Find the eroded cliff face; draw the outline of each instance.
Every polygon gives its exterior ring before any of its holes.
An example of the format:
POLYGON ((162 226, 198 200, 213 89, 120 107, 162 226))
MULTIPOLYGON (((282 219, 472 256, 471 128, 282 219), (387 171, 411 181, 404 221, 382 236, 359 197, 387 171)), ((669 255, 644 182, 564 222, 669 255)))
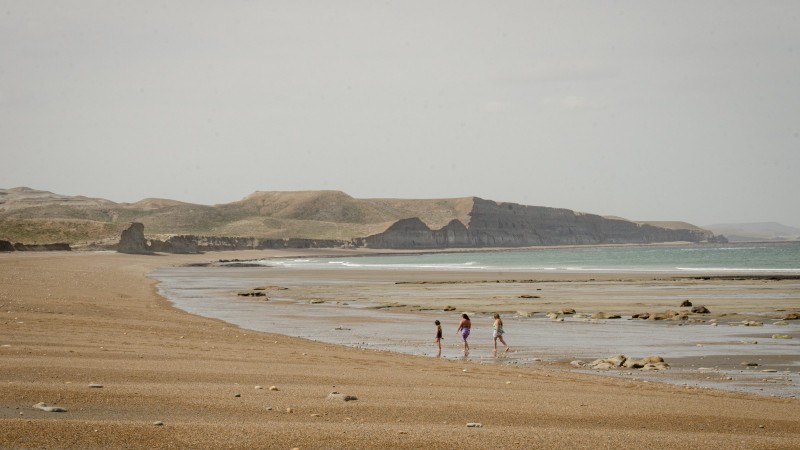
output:
POLYGON ((682 241, 693 242, 714 241, 715 237, 709 232, 699 230, 662 228, 650 225, 642 225, 619 219, 609 219, 598 215, 577 213, 568 209, 528 206, 510 203, 501 203, 475 198, 470 217, 470 223, 466 225, 457 220, 438 230, 432 230, 418 218, 404 219, 397 222, 382 233, 364 238, 367 247, 396 249, 407 248, 507 247, 567 245, 618 244, 629 243, 639 244, 682 241))

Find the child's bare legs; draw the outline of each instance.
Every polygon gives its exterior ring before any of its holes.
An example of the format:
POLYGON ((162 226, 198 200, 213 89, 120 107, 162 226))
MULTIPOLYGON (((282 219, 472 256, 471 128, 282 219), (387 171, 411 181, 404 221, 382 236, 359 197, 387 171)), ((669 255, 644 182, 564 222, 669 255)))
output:
POLYGON ((495 345, 495 353, 496 351, 497 339, 499 339, 502 344, 506 346, 506 347, 505 351, 508 352, 510 348, 503 338, 502 335, 499 335, 495 341, 494 343, 495 345))
POLYGON ((506 351, 507 353, 510 349, 510 348, 503 338, 502 335, 499 335, 494 337, 493 344, 493 353, 497 353, 497 344, 498 338, 502 344, 506 346, 505 352, 506 351))

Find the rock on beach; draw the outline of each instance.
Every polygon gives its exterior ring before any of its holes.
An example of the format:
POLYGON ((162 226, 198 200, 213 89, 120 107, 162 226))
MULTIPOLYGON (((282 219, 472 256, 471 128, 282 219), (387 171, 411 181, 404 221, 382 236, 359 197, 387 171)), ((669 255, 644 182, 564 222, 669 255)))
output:
POLYGON ((53 405, 49 405, 43 402, 41 402, 34 405, 33 404, 33 408, 47 412, 66 412, 68 411, 64 408, 59 406, 53 405))
POLYGON ((639 359, 628 358, 623 355, 617 355, 608 358, 598 359, 587 364, 580 361, 574 361, 570 364, 577 367, 585 367, 596 370, 606 370, 623 367, 630 369, 653 370, 660 370, 667 369, 669 366, 661 356, 650 356, 639 359))
POLYGON ((357 396, 347 395, 343 394, 335 391, 332 391, 327 397, 328 400, 339 401, 343 401, 345 402, 358 400, 357 396))

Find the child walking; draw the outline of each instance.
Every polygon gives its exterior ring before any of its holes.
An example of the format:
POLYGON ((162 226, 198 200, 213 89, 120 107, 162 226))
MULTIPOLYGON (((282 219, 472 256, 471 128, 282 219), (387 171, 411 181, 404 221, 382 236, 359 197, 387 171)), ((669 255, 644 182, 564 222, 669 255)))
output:
POLYGON ((435 325, 437 326, 436 337, 434 342, 436 343, 438 347, 438 351, 437 356, 441 356, 441 341, 443 337, 442 336, 442 328, 441 324, 439 320, 435 320, 435 325))
POLYGON ((466 313, 462 313, 462 319, 459 324, 457 331, 457 335, 460 333, 464 343, 464 355, 467 356, 469 352, 469 346, 467 340, 470 334, 471 328, 471 321, 469 317, 466 313))
POLYGON ((493 352, 496 353, 497 351, 497 340, 499 339, 502 344, 506 346, 505 352, 508 352, 510 348, 504 340, 503 336, 504 332, 503 327, 503 323, 501 319, 499 314, 495 313, 494 318, 495 320, 493 326, 493 352))

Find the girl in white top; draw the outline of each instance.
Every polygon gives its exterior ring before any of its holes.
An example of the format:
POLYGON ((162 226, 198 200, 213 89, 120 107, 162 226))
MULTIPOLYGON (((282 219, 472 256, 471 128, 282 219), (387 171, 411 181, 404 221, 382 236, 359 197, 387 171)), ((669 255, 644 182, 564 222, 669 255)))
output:
POLYGON ((499 339, 502 344, 506 346, 505 352, 509 352, 510 348, 504 340, 503 336, 504 332, 503 327, 503 323, 498 313, 494 313, 494 318, 495 320, 493 326, 493 352, 496 353, 497 349, 497 340, 499 339))

